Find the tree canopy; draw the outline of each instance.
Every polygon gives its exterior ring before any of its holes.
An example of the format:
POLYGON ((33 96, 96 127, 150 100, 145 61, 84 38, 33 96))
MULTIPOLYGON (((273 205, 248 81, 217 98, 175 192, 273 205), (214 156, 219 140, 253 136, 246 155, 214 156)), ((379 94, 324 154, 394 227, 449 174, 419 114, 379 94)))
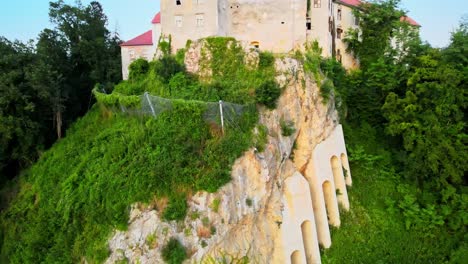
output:
POLYGON ((85 114, 92 104, 91 90, 97 82, 109 87, 121 80, 120 40, 117 33, 111 34, 107 27, 107 19, 100 4, 94 1, 85 6, 79 1, 74 5, 68 5, 61 0, 50 3, 50 20, 56 27, 52 29, 44 29, 39 35, 36 43, 32 42, 25 44, 18 42, 12 42, 4 38, 0 38, 0 143, 0 182, 15 177, 21 169, 26 168, 34 162, 43 150, 48 148, 55 140, 62 137, 66 128, 79 117, 85 114))

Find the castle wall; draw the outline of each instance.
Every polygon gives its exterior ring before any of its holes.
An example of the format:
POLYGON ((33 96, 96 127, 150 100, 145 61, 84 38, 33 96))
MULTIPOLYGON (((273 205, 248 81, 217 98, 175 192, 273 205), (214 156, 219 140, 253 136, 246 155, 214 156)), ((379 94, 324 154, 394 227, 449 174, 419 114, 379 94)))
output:
POLYGON ((229 0, 227 9, 228 15, 228 35, 237 39, 248 45, 258 41, 259 49, 277 52, 287 52, 302 45, 306 40, 306 21, 307 1, 299 0, 264 0, 260 1, 250 0, 229 0))
MULTIPOLYGON (((158 44, 161 34, 162 28, 160 23, 156 24, 152 24, 152 34, 153 48, 156 53, 157 46, 158 48, 158 44)), ((154 57, 154 52, 153 55, 154 57)))
POLYGON ((172 46, 174 52, 181 48, 185 47, 187 40, 191 39, 192 40, 218 35, 218 0, 180 0, 181 5, 177 5, 177 1, 173 0, 161 0, 161 17, 162 35, 172 35, 172 46))
POLYGON ((332 35, 329 26, 329 20, 333 15, 333 11, 334 5, 331 0, 321 0, 317 1, 317 3, 313 0, 311 0, 311 5, 310 9, 309 14, 311 21, 311 29, 307 37, 307 41, 318 41, 319 45, 322 49, 322 55, 326 57, 332 57, 332 35))
POLYGON ((358 67, 358 63, 356 59, 350 54, 346 52, 346 45, 343 40, 350 29, 355 29, 359 27, 356 24, 355 18, 353 14, 353 8, 349 7, 345 5, 335 4, 334 14, 335 20, 336 30, 342 29, 343 32, 340 39, 337 36, 336 41, 337 60, 339 58, 338 54, 342 55, 341 56, 341 62, 343 66, 347 69, 353 69, 358 67), (339 10, 341 10, 341 20, 339 17, 339 10))

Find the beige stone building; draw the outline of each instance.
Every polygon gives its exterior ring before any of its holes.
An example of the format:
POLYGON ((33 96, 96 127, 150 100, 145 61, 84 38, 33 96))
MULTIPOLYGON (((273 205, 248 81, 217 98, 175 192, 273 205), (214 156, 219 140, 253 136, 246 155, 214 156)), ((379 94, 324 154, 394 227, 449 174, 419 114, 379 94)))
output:
MULTIPOLYGON (((198 0, 161 0, 161 12, 156 15, 152 22, 153 29, 129 41, 122 44, 122 63, 124 80, 128 78, 128 65, 137 58, 145 58, 151 61, 155 56, 160 36, 171 36, 173 51, 184 48, 188 40, 194 40, 211 36, 226 36, 233 37, 242 42, 245 47, 255 47, 277 53, 286 53, 296 48, 300 48, 308 41, 317 41, 322 49, 322 55, 326 57, 336 57, 346 69, 356 68, 359 64, 351 54, 346 53, 346 45, 343 40, 348 29, 358 27, 359 22, 354 16, 352 11, 361 5, 361 0, 198 0)), ((415 26, 419 26, 415 21, 408 17, 402 19, 415 26)))
POLYGON ((139 58, 143 58, 149 61, 153 60, 155 56, 158 44, 159 39, 161 35, 161 14, 157 13, 152 21, 152 29, 132 39, 121 44, 122 70, 122 75, 124 80, 127 80, 129 73, 128 68, 131 63, 135 60, 139 58))

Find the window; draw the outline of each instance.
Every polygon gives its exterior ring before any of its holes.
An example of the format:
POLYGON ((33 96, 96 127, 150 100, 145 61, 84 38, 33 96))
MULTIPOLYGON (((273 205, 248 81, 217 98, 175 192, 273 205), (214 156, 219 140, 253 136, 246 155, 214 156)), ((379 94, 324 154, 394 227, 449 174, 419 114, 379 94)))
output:
POLYGON ((340 21, 342 20, 342 11, 340 7, 337 11, 337 20, 340 21))
POLYGON ((196 14, 196 26, 199 27, 204 27, 204 15, 202 14, 196 14))
POLYGON ((337 28, 336 32, 337 34, 337 39, 341 39, 342 37, 343 30, 341 28, 337 28))
POLYGON ((321 6, 321 0, 314 0, 314 8, 320 8, 321 6))
POLYGON ((261 44, 257 41, 253 41, 251 42, 251 46, 252 46, 257 49, 259 49, 260 45, 261 44))
POLYGON ((341 51, 340 49, 337 49, 336 55, 336 59, 341 63, 342 62, 342 58, 341 51))
POLYGON ((307 18, 306 26, 307 30, 311 30, 311 18, 307 18))
POLYGON ((359 18, 355 16, 354 17, 353 21, 354 19, 354 25, 358 26, 359 24, 359 18))
POLYGON ((176 0, 176 5, 181 5, 181 1, 180 0, 176 0))
POLYGON ((175 18, 175 23, 176 27, 180 27, 178 28, 182 27, 183 19, 183 17, 179 15, 176 15, 175 18))
POLYGON ((329 22, 328 20, 329 28, 329 32, 332 33, 333 29, 333 22, 332 17, 329 17, 329 22))

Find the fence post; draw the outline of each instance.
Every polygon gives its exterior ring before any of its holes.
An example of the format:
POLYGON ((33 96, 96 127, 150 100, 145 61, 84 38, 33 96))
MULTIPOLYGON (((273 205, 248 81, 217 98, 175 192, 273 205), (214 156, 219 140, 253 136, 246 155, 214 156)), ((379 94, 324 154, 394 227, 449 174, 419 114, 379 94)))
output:
POLYGON ((145 92, 144 94, 146 99, 147 99, 149 105, 153 116, 156 117, 155 111, 152 104, 150 99, 149 96, 148 92, 145 92))
POLYGON ((221 100, 219 101, 220 115, 221 122, 222 132, 224 136, 224 123, 223 108, 223 101, 221 100))

